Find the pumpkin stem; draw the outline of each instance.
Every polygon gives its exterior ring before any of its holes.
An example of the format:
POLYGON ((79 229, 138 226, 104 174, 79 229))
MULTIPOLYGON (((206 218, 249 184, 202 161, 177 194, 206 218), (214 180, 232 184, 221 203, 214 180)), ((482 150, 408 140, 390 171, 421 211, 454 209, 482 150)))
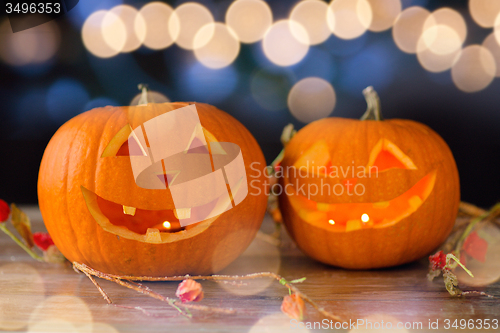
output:
POLYGON ((148 92, 147 85, 142 83, 138 85, 138 89, 141 90, 142 93, 140 98, 138 102, 138 105, 147 105, 148 103, 148 92))
POLYGON ((367 105, 367 109, 361 118, 361 120, 374 120, 379 121, 383 120, 383 118, 380 109, 380 100, 376 92, 371 85, 363 90, 363 94, 365 97, 367 105))

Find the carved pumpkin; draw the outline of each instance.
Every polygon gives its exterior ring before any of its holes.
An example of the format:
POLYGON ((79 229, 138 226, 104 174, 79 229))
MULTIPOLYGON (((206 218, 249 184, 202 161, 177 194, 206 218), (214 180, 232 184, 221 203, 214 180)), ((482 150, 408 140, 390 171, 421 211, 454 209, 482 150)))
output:
MULTIPOLYGON (((38 184, 39 205, 46 226, 56 245, 68 260, 87 264, 94 268, 111 274, 159 276, 193 274, 209 274, 223 269, 243 252, 253 239, 262 222, 266 207, 266 191, 248 194, 239 204, 234 205, 237 194, 233 188, 225 212, 197 223, 181 226, 180 221, 191 213, 191 209, 175 207, 170 185, 160 189, 143 188, 136 184, 130 158, 138 151, 130 134, 153 118, 194 103, 175 103, 151 104, 141 106, 96 108, 79 115, 65 123, 55 134, 47 146, 41 163, 38 184)), ((202 128, 202 134, 207 143, 230 142, 240 147, 247 179, 260 179, 259 185, 264 187, 265 175, 259 174, 250 165, 265 167, 265 160, 258 144, 245 127, 231 116, 210 105, 195 104, 202 128)), ((160 176, 166 181, 171 175, 162 172, 160 176)), ((140 149, 151 152, 152 148, 148 144, 140 149)), ((212 169, 215 158, 212 144, 212 169)), ((194 189, 198 195, 202 190, 194 189)), ((183 172, 182 165, 178 171, 183 172)))
POLYGON ((321 262, 350 269, 366 269, 393 266, 413 261, 426 255, 446 239, 454 224, 459 204, 459 181, 457 169, 451 151, 441 137, 428 127, 415 121, 398 119, 382 120, 380 116, 378 97, 374 91, 368 88, 365 93, 369 107, 362 120, 335 118, 322 119, 309 124, 299 131, 286 146, 281 168, 280 184, 283 191, 279 199, 280 206, 287 230, 303 252, 321 262))

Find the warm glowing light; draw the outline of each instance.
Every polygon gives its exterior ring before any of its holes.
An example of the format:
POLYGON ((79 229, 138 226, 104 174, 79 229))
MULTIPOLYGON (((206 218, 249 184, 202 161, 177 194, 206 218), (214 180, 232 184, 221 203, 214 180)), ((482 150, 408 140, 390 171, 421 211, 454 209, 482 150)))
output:
POLYGON ((489 28, 494 26, 495 20, 500 13, 500 1, 496 0, 469 0, 469 9, 472 17, 477 24, 485 28, 489 28))
MULTIPOLYGON (((199 47, 201 47, 205 44, 194 45, 194 41, 196 35, 201 28, 209 24, 214 22, 213 16, 209 10, 201 4, 192 2, 188 2, 181 5, 175 9, 169 21, 169 31, 175 42, 180 47, 188 50, 192 50, 199 47)), ((210 38, 205 38, 202 42, 208 42, 210 38)), ((206 37, 206 32, 204 34, 206 37)))
POLYGON ((484 40, 482 45, 490 51, 495 60, 496 66, 496 77, 500 77, 500 45, 495 37, 494 33, 492 33, 484 40))
POLYGON ((401 12, 402 8, 401 0, 368 0, 371 7, 373 17, 369 30, 377 32, 383 31, 388 29, 392 27, 396 19, 401 12))
POLYGON ((300 40, 302 35, 300 31, 296 34, 295 29, 296 24, 291 26, 291 30, 295 37, 304 43, 308 43, 311 45, 315 45, 324 42, 330 36, 331 32, 327 23, 326 17, 328 8, 328 6, 325 2, 318 0, 306 0, 298 3, 293 9, 290 15, 290 20, 299 23, 306 31, 308 35, 308 40, 300 40))
POLYGON ((367 0, 333 0, 328 7, 327 16, 327 21, 330 29, 337 37, 344 39, 353 39, 362 35, 370 27, 373 16, 371 6, 367 0))
POLYGON ((302 122, 306 123, 326 117, 333 111, 336 103, 336 97, 334 89, 329 82, 317 77, 309 77, 297 82, 292 88, 288 96, 288 106, 293 116, 302 122))
POLYGON ((170 229, 171 227, 171 223, 169 221, 165 221, 164 223, 163 221, 163 227, 167 229, 170 229))
POLYGON ((118 52, 123 52, 124 48, 127 41, 127 32, 125 24, 119 16, 113 12, 107 11, 102 21, 101 26, 101 32, 104 40, 107 45, 114 50, 118 52))
POLYGON ((331 219, 330 218, 329 223, 330 225, 334 225, 335 223, 335 221, 331 219))
POLYGON ((474 92, 479 91, 487 87, 491 83, 495 76, 497 70, 494 57, 488 49, 479 45, 470 45, 461 51, 459 58, 452 68, 451 72, 453 81, 459 89, 465 92, 474 92))
POLYGON ((142 7, 136 17, 134 26, 136 35, 137 35, 139 40, 148 48, 157 50, 169 47, 173 42, 173 38, 169 32, 168 25, 170 19, 173 12, 173 9, 167 4, 160 2, 152 2, 142 7))
MULTIPOLYGON (((103 29, 102 24, 105 17, 108 11, 104 10, 100 10, 95 12, 88 17, 84 23, 81 34, 82 36, 83 42, 87 50, 93 54, 98 57, 104 58, 108 58, 117 55, 120 51, 120 47, 113 47, 108 44, 104 38, 103 33, 103 29)), ((109 29, 109 32, 112 36, 112 29, 109 29)), ((120 41, 124 44, 125 40, 120 41)), ((123 30, 125 28, 122 22, 123 30)))
POLYGON ((500 13, 499 13, 496 18, 494 25, 494 33, 498 44, 499 43, 500 45, 500 13))
POLYGON ((265 33, 272 23, 273 19, 271 10, 266 2, 261 0, 239 0, 233 2, 227 10, 225 19, 227 24, 236 34, 241 43, 253 43, 262 39, 265 33))
POLYGON ((362 214, 361 219, 361 221, 365 223, 369 221, 369 217, 368 214, 362 214))
POLYGON ((52 58, 59 48, 60 42, 60 31, 58 26, 52 21, 46 23, 33 28, 14 33, 12 31, 8 20, 4 19, 0 24, 0 58, 9 65, 20 66, 30 64, 42 63, 52 58))
POLYGON ((200 47, 198 47, 193 51, 196 57, 204 66, 216 69, 225 67, 231 64, 236 58, 240 49, 240 44, 235 33, 227 26, 221 23, 216 23, 214 24, 209 24, 201 28, 196 35, 194 41, 194 45, 204 45, 200 47), (206 38, 209 42, 204 42, 206 38))
POLYGON ((467 28, 465 20, 460 13, 450 8, 442 8, 433 12, 425 21, 423 29, 424 32, 436 26, 447 26, 448 31, 453 30, 453 38, 449 35, 440 36, 439 30, 434 31, 433 33, 428 35, 425 41, 427 46, 442 49, 440 50, 436 49, 435 52, 439 54, 445 54, 453 52, 460 48, 467 36, 467 28), (437 46, 440 44, 447 44, 444 46, 437 46), (458 36, 458 39, 454 36, 458 36))
POLYGON ((28 320, 30 313, 45 299, 45 289, 44 280, 37 270, 29 264, 12 262, 0 265, 0 284, 2 287, 2 297, 0 297, 0 331, 9 331, 7 332, 21 331, 28 324, 28 320))
POLYGON ((431 28, 426 30, 422 35, 417 45, 418 50, 417 55, 418 60, 422 67, 431 72, 441 72, 450 69, 457 60, 461 50, 462 43, 458 34, 451 27, 444 25, 436 25, 431 28))
MULTIPOLYGON (((135 31, 135 23, 138 15, 138 11, 134 7, 127 5, 120 5, 111 9, 109 12, 115 14, 121 21, 125 27, 126 40, 121 52, 130 52, 135 50, 140 47, 143 39, 139 39, 135 31)), ((104 24, 106 24, 106 19, 113 19, 113 17, 109 17, 108 14, 104 20, 104 24)), ((106 35, 103 35, 108 43, 113 43, 113 41, 108 41, 106 35)))
POLYGON ((392 29, 393 38, 398 48, 407 53, 416 53, 418 42, 423 32, 423 28, 426 21, 430 15, 429 11, 421 7, 416 6, 414 7, 410 7, 404 10, 398 17, 392 29))
POLYGON ((297 63, 303 59, 307 53, 309 49, 308 43, 301 42, 309 39, 306 30, 299 24, 293 21, 282 20, 273 24, 271 28, 266 33, 263 40, 263 50, 267 58, 272 62, 280 66, 289 66, 297 63), (296 38, 295 35, 300 35, 300 38, 296 38), (294 33, 292 33, 292 28, 293 26, 294 33))

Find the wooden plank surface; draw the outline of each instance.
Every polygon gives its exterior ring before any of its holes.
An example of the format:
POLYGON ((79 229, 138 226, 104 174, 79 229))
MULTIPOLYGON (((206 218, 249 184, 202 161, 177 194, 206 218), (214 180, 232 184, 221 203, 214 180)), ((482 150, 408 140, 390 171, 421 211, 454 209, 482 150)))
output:
MULTIPOLYGON (((71 266, 37 263, 2 233, 0 239, 0 330, 9 331, 50 332, 265 332, 318 332, 328 330, 362 332, 371 326, 374 332, 386 332, 390 325, 397 332, 500 331, 494 328, 494 320, 500 320, 500 300, 477 296, 462 298, 453 298, 446 292, 441 277, 430 283, 426 278, 428 264, 426 259, 396 268, 368 271, 349 271, 323 265, 304 256, 285 234, 280 248, 257 238, 244 254, 220 274, 244 274, 265 271, 275 272, 290 280, 307 276, 306 281, 296 286, 321 306, 344 319, 344 329, 336 330, 335 324, 323 319, 308 305, 310 330, 280 313, 280 305, 288 290, 275 280, 263 279, 230 283, 202 281, 206 298, 199 304, 236 309, 236 314, 220 315, 194 311, 192 319, 181 316, 172 308, 162 302, 117 285, 112 282, 99 280, 100 284, 116 304, 108 305, 91 282, 85 275, 74 272, 71 266), (465 329, 453 329, 452 324, 455 319, 465 319, 470 326, 465 329), (487 318, 490 325, 490 330, 477 330, 480 323, 485 326, 487 318), (438 322, 438 329, 430 330, 428 324, 438 322), (145 313, 133 307, 140 307, 145 313), (448 329, 446 319, 450 320, 448 329), (407 329, 400 327, 406 324, 407 329)), ((178 282, 145 283, 146 285, 165 296, 174 297, 178 282)), ((32 219, 34 231, 44 231, 43 223, 36 207, 23 207, 32 219)), ((477 289, 500 298, 500 282, 477 289)), ((272 223, 267 216, 262 229, 267 232, 272 231, 272 223)))

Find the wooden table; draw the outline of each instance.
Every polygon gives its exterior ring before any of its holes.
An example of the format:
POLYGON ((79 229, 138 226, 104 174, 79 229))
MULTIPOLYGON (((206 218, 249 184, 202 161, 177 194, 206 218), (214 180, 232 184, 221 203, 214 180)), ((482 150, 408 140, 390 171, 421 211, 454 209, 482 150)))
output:
MULTIPOLYGON (((309 332, 335 330, 335 324, 323 319, 308 305, 309 325, 316 325, 316 329, 307 329, 280 313, 280 303, 289 290, 273 279, 259 279, 236 284, 206 281, 202 282, 206 298, 199 304, 235 309, 237 314, 223 315, 194 311, 191 319, 180 315, 165 303, 107 281, 98 281, 114 302, 115 306, 107 304, 89 279, 83 274, 76 274, 70 265, 64 266, 35 262, 2 232, 0 239, 0 329, 36 332, 250 332, 309 332)), ((450 326, 455 319, 475 320, 476 327, 489 318, 490 328, 494 320, 500 320, 500 300, 477 296, 462 298, 451 298, 445 289, 441 277, 430 283, 426 277, 428 263, 426 259, 396 268, 371 271, 349 271, 323 265, 307 258, 297 249, 285 233, 282 247, 276 247, 258 237, 242 256, 221 273, 226 274, 243 274, 264 271, 276 272, 288 280, 307 277, 306 281, 296 286, 328 311, 340 316, 345 322, 339 331, 363 332, 372 325, 373 332, 386 332, 389 326, 400 332, 444 332, 465 330, 446 329, 447 318, 450 326), (429 330, 429 322, 438 322, 438 330, 429 330)), ((146 283, 150 288, 166 296, 175 297, 177 282, 146 283)), ((34 231, 43 231, 44 227, 38 209, 34 207, 23 207, 32 220, 34 231)), ((479 290, 500 298, 500 282, 479 290)), ((267 232, 272 231, 272 223, 267 216, 261 229, 267 232)), ((491 329, 482 331, 500 331, 491 329)))

